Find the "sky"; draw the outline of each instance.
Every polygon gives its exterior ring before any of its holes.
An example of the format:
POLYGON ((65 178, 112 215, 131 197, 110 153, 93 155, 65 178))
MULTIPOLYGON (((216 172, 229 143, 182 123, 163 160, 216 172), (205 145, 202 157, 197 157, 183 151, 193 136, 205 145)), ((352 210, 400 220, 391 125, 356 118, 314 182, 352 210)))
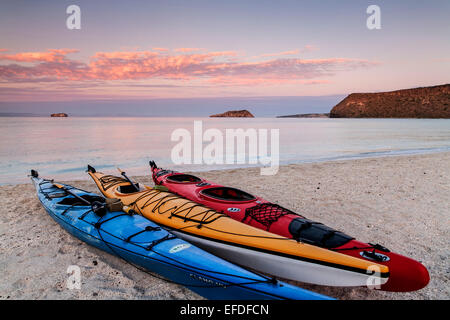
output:
POLYGON ((25 1, 17 0, 0 3, 0 112, 21 113, 69 112, 80 115, 205 115, 234 108, 248 108, 257 115, 275 115, 311 112, 326 112, 351 92, 376 92, 449 83, 450 65, 450 1, 324 1, 267 1, 263 0, 227 1, 25 1), (376 4, 380 9, 380 29, 368 29, 366 7, 376 4), (69 29, 66 21, 72 17, 65 11, 71 4, 80 7, 80 29, 69 29))

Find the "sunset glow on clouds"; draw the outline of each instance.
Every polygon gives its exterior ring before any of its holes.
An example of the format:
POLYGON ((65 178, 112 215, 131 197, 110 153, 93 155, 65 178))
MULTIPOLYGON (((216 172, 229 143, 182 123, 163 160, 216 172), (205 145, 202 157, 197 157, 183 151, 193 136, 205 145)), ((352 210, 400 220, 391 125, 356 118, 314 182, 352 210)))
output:
MULTIPOLYGON (((46 52, 28 52, 12 54, 0 54, 0 60, 3 60, 19 62, 52 62, 64 60, 66 55, 70 53, 78 52, 78 50, 70 49, 51 49, 46 52)), ((0 49, 0 52, 6 52, 10 50, 4 49, 0 49)))
POLYGON ((312 45, 305 45, 302 49, 298 49, 285 51, 277 53, 262 54, 262 55, 256 57, 273 57, 278 56, 295 55, 299 55, 297 54, 313 51, 318 50, 318 48, 316 46, 312 45))
MULTIPOLYGON (((235 51, 210 51, 198 52, 204 49, 192 48, 176 48, 172 52, 154 48, 157 50, 134 51, 96 52, 87 62, 71 58, 71 54, 78 53, 77 49, 51 49, 40 52, 25 52, 11 53, 6 50, 0 50, 0 83, 5 84, 20 84, 31 83, 36 84, 53 82, 59 84, 65 83, 68 90, 73 81, 73 89, 80 89, 80 82, 92 83, 98 81, 111 83, 132 80, 151 81, 155 87, 155 81, 167 81, 174 85, 185 86, 192 83, 208 86, 261 86, 282 85, 287 83, 308 84, 323 84, 330 83, 330 79, 337 73, 376 66, 378 62, 358 59, 340 58, 304 59, 295 57, 301 50, 286 51, 275 54, 262 54, 258 61, 249 62, 235 51)), ((92 88, 100 92, 102 87, 98 84, 92 88)))
POLYGON ((133 1, 121 2, 101 0, 97 1, 77 0, 81 13, 81 29, 67 28, 67 2, 43 0, 38 2, 6 1, 0 5, 0 109, 1 103, 47 101, 183 99, 199 98, 341 96, 354 92, 377 92, 448 83, 450 43, 448 39, 448 23, 449 1, 437 0, 432 2, 386 1, 380 5, 382 13, 381 29, 369 30, 367 26, 367 5, 358 1, 252 1, 133 1))

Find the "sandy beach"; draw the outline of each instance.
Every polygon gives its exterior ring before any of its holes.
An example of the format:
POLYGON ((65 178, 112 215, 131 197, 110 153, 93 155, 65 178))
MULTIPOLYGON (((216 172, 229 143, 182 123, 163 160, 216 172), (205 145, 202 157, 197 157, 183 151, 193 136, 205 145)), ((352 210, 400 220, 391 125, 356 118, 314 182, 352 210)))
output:
MULTIPOLYGON (((450 262, 450 152, 421 155, 388 157, 281 166, 277 176, 260 176, 258 168, 203 172, 197 175, 222 184, 236 187, 265 198, 299 213, 311 219, 322 222, 366 242, 379 243, 394 251, 421 261, 429 270, 431 281, 427 287, 419 291, 407 293, 392 293, 360 288, 336 288, 297 284, 303 287, 341 299, 450 299, 450 262)), ((91 247, 70 235, 51 219, 37 199, 34 187, 30 184, 0 186, 0 271, 0 299, 202 299, 198 295, 183 287, 162 281, 140 271, 116 257, 91 247), (67 268, 71 265, 78 265, 81 269, 82 284, 80 290, 70 290, 66 288, 67 268)), ((64 182, 97 193, 97 188, 91 180, 64 182)), ((147 177, 134 177, 139 182, 152 185, 151 178, 147 177)), ((80 170, 80 177, 86 174, 80 170)))

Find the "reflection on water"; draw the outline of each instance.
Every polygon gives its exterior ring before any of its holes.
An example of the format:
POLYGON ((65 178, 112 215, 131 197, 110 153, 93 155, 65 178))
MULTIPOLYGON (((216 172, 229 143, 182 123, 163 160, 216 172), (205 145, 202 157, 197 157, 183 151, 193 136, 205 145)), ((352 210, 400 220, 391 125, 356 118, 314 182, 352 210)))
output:
MULTIPOLYGON (((174 167, 170 159, 171 148, 177 143, 170 140, 171 132, 178 128, 185 128, 192 132, 195 118, 6 118, 0 118, 0 184, 27 182, 26 176, 31 168, 37 169, 45 176, 60 179, 87 179, 84 171, 88 163, 100 169, 111 170, 118 166, 125 170, 131 175, 141 175, 148 174, 148 161, 153 158, 159 165, 182 170, 206 170, 236 167, 231 165, 190 165, 174 167)), ((209 128, 217 128, 225 134, 225 129, 249 128, 260 129, 280 129, 280 164, 385 155, 419 153, 439 151, 450 151, 450 119, 282 119, 262 118, 248 119, 204 118, 203 123, 203 131, 209 128)))

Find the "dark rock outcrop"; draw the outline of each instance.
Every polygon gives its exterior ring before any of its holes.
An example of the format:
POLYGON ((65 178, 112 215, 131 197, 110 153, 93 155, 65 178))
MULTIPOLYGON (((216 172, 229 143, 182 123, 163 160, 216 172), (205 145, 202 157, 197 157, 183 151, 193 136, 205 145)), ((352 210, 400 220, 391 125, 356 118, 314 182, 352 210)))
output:
POLYGON ((277 118, 329 118, 330 113, 310 113, 308 114, 297 114, 293 115, 277 116, 277 118))
POLYGON ((348 96, 333 108, 330 112, 330 118, 450 118, 450 83, 443 85, 400 90, 388 92, 372 93, 353 93, 348 96))
POLYGON ((228 111, 224 113, 220 114, 211 115, 210 117, 241 117, 254 118, 254 116, 247 110, 237 110, 233 111, 228 111))
POLYGON ((52 116, 50 117, 68 117, 68 114, 64 113, 55 113, 50 115, 52 116))

